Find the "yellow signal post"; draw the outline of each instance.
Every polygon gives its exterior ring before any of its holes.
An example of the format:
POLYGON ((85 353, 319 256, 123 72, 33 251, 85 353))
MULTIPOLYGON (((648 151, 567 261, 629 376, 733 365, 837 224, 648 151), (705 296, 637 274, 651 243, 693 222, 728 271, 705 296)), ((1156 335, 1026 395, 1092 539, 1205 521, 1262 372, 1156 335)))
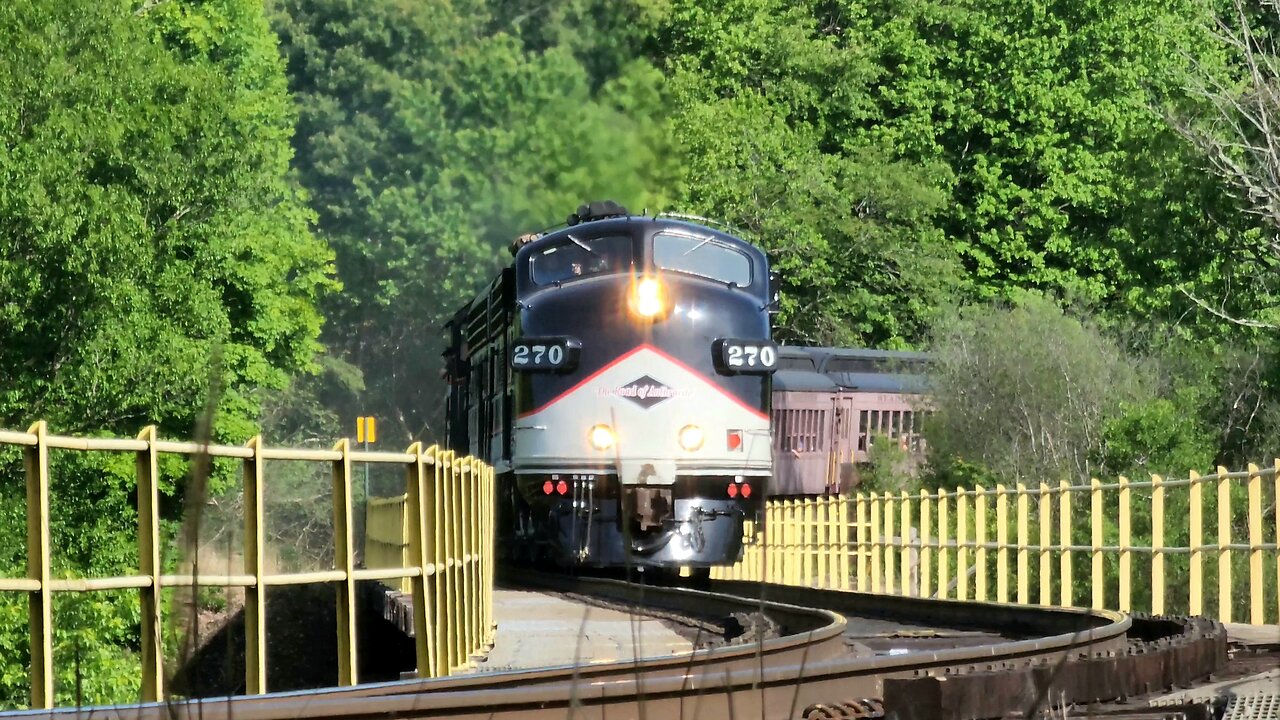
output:
POLYGON ((377 434, 376 419, 372 416, 362 416, 357 418, 356 431, 356 439, 357 443, 369 444, 376 442, 377 434))
MULTIPOLYGON (((368 451, 370 443, 376 442, 377 434, 376 419, 372 416, 359 416, 356 422, 356 442, 362 444, 364 450, 368 451)), ((368 501, 370 489, 370 462, 364 461, 364 475, 363 488, 365 501, 366 524, 368 517, 368 501)))

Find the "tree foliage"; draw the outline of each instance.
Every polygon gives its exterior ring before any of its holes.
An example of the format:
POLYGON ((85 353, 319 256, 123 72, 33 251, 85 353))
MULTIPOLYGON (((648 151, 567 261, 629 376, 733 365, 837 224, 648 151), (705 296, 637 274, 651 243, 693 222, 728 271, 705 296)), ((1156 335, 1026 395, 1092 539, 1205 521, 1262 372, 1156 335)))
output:
POLYGON ((945 480, 954 467, 979 466, 1008 482, 1069 479, 1078 481, 1127 470, 1140 462, 1154 468, 1167 461, 1196 462, 1179 468, 1204 466, 1214 456, 1203 425, 1170 413, 1171 405, 1157 398, 1153 373, 1092 326, 1062 312, 1052 299, 1028 294, 1012 305, 964 307, 940 327, 933 342, 937 361, 930 374, 930 403, 932 410, 926 430, 936 472, 945 480), (1157 454, 1164 443, 1167 454, 1154 459, 1134 456, 1135 444, 1157 454), (1179 446, 1194 437, 1201 446, 1188 453, 1179 446), (1118 460, 1126 461, 1119 468, 1110 463, 1118 460))
POLYGON ((1213 68, 1220 61, 1201 29, 1202 6, 1194 1, 1159 5, 1145 1, 1060 3, 1032 0, 1011 4, 974 0, 958 3, 889 0, 844 5, 839 16, 850 32, 863 37, 879 69, 875 136, 885 139, 902 158, 945 164, 954 179, 950 206, 939 222, 960 252, 976 298, 1007 297, 1018 289, 1037 289, 1089 301, 1104 309, 1123 312, 1169 311, 1173 286, 1213 267, 1212 255, 1241 225, 1222 221, 1232 204, 1218 185, 1201 172, 1196 159, 1150 106, 1153 101, 1180 103, 1180 59, 1191 56, 1213 68))
POLYGON ((0 385, 0 415, 8 426, 30 417, 46 417, 59 428, 128 431, 153 422, 178 435, 189 436, 213 386, 220 386, 221 426, 236 437, 246 437, 256 414, 253 388, 283 386, 289 375, 311 365, 320 321, 313 302, 326 286, 328 251, 307 233, 308 210, 287 180, 291 111, 262 13, 243 0, 164 4, 137 14, 136 3, 42 2, 23 0, 0 9, 0 36, 8 38, 0 80, 0 137, 6 150, 0 157, 0 360, 10 371, 0 385))
POLYGON ((787 340, 837 344, 905 344, 921 338, 930 314, 959 283, 950 246, 935 222, 947 198, 948 175, 942 165, 898 160, 890 148, 865 130, 876 119, 874 83, 878 70, 857 38, 847 31, 832 29, 823 11, 831 4, 746 0, 714 4, 690 0, 673 3, 660 28, 656 45, 665 51, 675 109, 671 129, 683 156, 680 204, 740 226, 768 252, 786 287, 779 335, 787 340))
POLYGON ((437 357, 443 321, 505 262, 507 244, 517 235, 559 220, 586 198, 615 197, 638 209, 663 198, 664 140, 652 117, 660 111, 658 73, 626 51, 590 47, 563 23, 604 9, 584 2, 556 11, 476 0, 450 4, 328 0, 278 0, 273 15, 300 113, 296 145, 299 176, 313 197, 320 234, 333 246, 346 292, 328 303, 330 349, 371 378, 367 390, 342 403, 352 417, 360 411, 382 417, 387 441, 432 435, 432 421, 441 419, 437 357))
POLYGON ((1261 223, 1265 230, 1244 235, 1222 250, 1232 262, 1234 283, 1220 283, 1207 289, 1213 294, 1206 300, 1193 293, 1205 294, 1193 285, 1182 292, 1215 318, 1246 327, 1273 331, 1280 327, 1280 299, 1276 295, 1280 277, 1280 170, 1280 150, 1274 142, 1280 117, 1280 50, 1274 38, 1280 17, 1280 5, 1270 0, 1223 2, 1217 14, 1203 21, 1217 48, 1230 59, 1228 70, 1191 58, 1181 78, 1189 94, 1202 102, 1165 109, 1170 123, 1204 159, 1210 170, 1224 181, 1238 199, 1243 210, 1261 223))

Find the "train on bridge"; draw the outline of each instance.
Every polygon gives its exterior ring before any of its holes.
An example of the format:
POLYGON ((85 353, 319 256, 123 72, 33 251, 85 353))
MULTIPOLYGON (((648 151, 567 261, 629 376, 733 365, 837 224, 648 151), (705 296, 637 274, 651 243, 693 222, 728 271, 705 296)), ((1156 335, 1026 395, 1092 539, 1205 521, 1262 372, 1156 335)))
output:
MULTIPOLYGON (((889 396, 867 376, 883 373, 890 361, 917 367, 924 357, 818 348, 779 348, 770 337, 777 292, 765 253, 710 220, 676 215, 632 215, 614 202, 584 204, 562 228, 520 237, 512 247, 514 260, 448 322, 444 376, 449 385, 446 431, 450 448, 488 461, 498 476, 499 551, 517 562, 549 561, 567 566, 707 569, 736 562, 757 527, 765 495, 837 492, 871 442, 873 426, 897 438, 918 432, 906 406, 871 407, 889 396)), ((910 374, 891 374, 909 390, 910 374)))

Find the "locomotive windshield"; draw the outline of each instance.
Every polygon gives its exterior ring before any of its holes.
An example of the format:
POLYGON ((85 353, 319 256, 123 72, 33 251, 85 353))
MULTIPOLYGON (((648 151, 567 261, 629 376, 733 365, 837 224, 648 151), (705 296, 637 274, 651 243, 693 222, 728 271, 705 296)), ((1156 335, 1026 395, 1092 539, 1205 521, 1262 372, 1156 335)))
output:
POLYGON ((538 285, 549 285, 594 275, 621 273, 629 271, 632 263, 632 239, 628 236, 607 236, 592 238, 578 238, 571 235, 561 242, 535 252, 530 260, 532 278, 538 285))
POLYGON ((687 273, 726 283, 732 283, 739 287, 746 287, 751 284, 752 268, 750 257, 738 250, 718 243, 711 239, 659 233, 653 237, 653 254, 654 264, 663 269, 687 273))

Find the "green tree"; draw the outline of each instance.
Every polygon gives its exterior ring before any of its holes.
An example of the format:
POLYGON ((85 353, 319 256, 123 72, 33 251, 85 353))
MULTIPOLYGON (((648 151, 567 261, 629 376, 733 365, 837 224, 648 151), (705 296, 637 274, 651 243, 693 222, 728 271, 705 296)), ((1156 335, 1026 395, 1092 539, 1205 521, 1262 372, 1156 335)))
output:
POLYGON ((1233 216, 1233 201, 1151 107, 1151 103, 1189 104, 1180 81, 1184 57, 1211 69, 1222 64, 1202 26, 1203 5, 1189 1, 1157 6, 1144 0, 1068 3, 1026 0, 1012 4, 973 0, 957 3, 888 0, 872 3, 841 3, 844 30, 861 37, 878 70, 872 134, 890 144, 898 158, 943 163, 953 175, 952 203, 938 220, 957 245, 978 298, 1007 297, 1017 288, 1043 290, 1089 301, 1122 313, 1180 312, 1188 303, 1174 289, 1189 280, 1216 281, 1231 264, 1229 245, 1249 228, 1246 222, 1215 223, 1213 219, 1233 216))
POLYGON ((1009 306, 975 306, 961 309, 938 326, 932 342, 936 358, 930 373, 932 411, 925 423, 935 481, 947 487, 955 480, 971 481, 971 466, 983 468, 1005 483, 1066 479, 1080 481, 1128 469, 1109 467, 1106 460, 1118 457, 1130 460, 1131 443, 1113 449, 1108 442, 1116 437, 1131 438, 1159 433, 1159 407, 1153 406, 1154 386, 1149 372, 1094 327, 1064 313, 1051 299, 1028 293, 1009 306))
POLYGON ((1203 19, 1216 47, 1227 59, 1229 72, 1205 63, 1187 63, 1180 78, 1190 94, 1205 101, 1194 106, 1166 108, 1166 118, 1203 159, 1213 174, 1221 178, 1240 201, 1242 209, 1269 230, 1240 237, 1227 250, 1236 262, 1244 291, 1227 286, 1212 288, 1208 302, 1192 293, 1204 293, 1193 286, 1182 291, 1216 319, 1242 326, 1273 331, 1280 327, 1280 300, 1276 296, 1280 267, 1280 243, 1275 242, 1275 231, 1280 225, 1280 184, 1275 180, 1280 154, 1273 142, 1275 124, 1280 118, 1275 87, 1280 74, 1280 51, 1276 44, 1276 31, 1280 17, 1280 5, 1267 1, 1236 0, 1216 4, 1216 13, 1203 19))
POLYGON ((240 0, 164 4, 135 15, 136 3, 48 3, 24 0, 0 10, 0 36, 10 39, 0 80, 0 134, 8 151, 0 156, 0 233, 0 361, 11 370, 0 385, 0 416, 8 426, 33 417, 48 418, 57 428, 132 431, 152 421, 174 435, 189 436, 215 380, 219 387, 220 427, 236 440, 249 435, 257 413, 251 391, 259 386, 283 386, 290 374, 312 366, 320 320, 313 303, 330 282, 326 278, 327 250, 308 234, 306 206, 287 180, 291 110, 261 10, 240 0), (221 348, 221 367, 214 367, 215 348, 221 348))

